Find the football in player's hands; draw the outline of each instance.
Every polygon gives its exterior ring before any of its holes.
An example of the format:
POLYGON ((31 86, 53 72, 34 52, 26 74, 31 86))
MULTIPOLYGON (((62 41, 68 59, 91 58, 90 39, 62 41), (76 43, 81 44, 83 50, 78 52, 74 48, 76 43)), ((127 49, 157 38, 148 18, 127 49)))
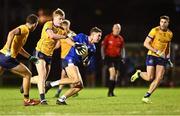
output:
POLYGON ((75 43, 75 50, 78 55, 82 56, 88 54, 88 48, 85 44, 79 43, 75 43))
POLYGON ((70 38, 71 38, 76 35, 74 33, 70 31, 71 32, 67 33, 67 37, 70 38))

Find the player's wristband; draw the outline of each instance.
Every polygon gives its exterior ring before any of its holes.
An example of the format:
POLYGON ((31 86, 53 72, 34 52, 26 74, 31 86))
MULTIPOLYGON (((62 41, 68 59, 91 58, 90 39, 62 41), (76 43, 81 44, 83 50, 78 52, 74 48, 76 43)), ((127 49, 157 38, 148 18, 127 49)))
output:
POLYGON ((34 56, 29 56, 28 60, 31 62, 35 63, 36 65, 38 62, 38 58, 37 58, 34 56))

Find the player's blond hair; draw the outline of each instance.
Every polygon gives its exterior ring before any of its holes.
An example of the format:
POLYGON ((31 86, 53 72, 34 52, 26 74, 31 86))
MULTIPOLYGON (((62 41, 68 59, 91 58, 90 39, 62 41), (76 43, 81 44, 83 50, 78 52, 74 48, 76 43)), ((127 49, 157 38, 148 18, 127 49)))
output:
POLYGON ((70 23, 71 24, 69 20, 66 19, 64 20, 63 21, 61 24, 69 25, 70 27, 70 23))
POLYGON ((53 17, 57 15, 59 15, 65 17, 65 14, 63 10, 59 8, 57 8, 53 13, 53 17))

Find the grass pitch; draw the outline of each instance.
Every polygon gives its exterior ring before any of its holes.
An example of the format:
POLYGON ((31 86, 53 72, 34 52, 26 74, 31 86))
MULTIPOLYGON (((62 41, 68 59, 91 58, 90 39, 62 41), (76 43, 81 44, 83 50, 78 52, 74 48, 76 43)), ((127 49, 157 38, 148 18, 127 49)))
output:
MULTIPOLYGON (((78 97, 72 97, 67 100, 67 106, 62 106, 56 105, 56 98, 53 97, 56 91, 54 88, 47 93, 46 97, 48 101, 49 105, 47 106, 38 105, 36 106, 31 106, 25 107, 22 103, 22 96, 19 92, 19 88, 0 88, 0 115, 48 115, 46 116, 55 115, 67 115, 65 116, 71 115, 75 116, 84 115, 121 115, 180 115, 180 88, 158 88, 152 96, 151 95, 152 104, 145 104, 141 102, 141 99, 148 88, 116 88, 115 92, 117 97, 107 97, 107 88, 98 88, 88 89, 86 88, 80 92, 78 97)), ((37 89, 33 87, 30 94, 31 98, 37 98, 39 97, 37 89)))

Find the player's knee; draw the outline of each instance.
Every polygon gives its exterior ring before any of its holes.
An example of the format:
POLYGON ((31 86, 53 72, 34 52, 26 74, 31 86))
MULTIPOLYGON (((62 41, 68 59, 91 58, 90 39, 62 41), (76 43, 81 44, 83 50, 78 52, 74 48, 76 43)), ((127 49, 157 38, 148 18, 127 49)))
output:
POLYGON ((147 81, 152 81, 154 79, 153 75, 148 76, 149 78, 148 77, 149 80, 147 81))
POLYGON ((80 82, 80 80, 78 79, 73 79, 72 84, 76 84, 80 82))
POLYGON ((75 86, 76 90, 78 87, 79 91, 83 89, 84 87, 81 83, 76 85, 75 86))
POLYGON ((26 71, 23 75, 23 76, 28 78, 32 77, 32 73, 30 71, 26 71))
POLYGON ((162 76, 157 76, 155 80, 156 82, 160 82, 163 78, 162 76))

